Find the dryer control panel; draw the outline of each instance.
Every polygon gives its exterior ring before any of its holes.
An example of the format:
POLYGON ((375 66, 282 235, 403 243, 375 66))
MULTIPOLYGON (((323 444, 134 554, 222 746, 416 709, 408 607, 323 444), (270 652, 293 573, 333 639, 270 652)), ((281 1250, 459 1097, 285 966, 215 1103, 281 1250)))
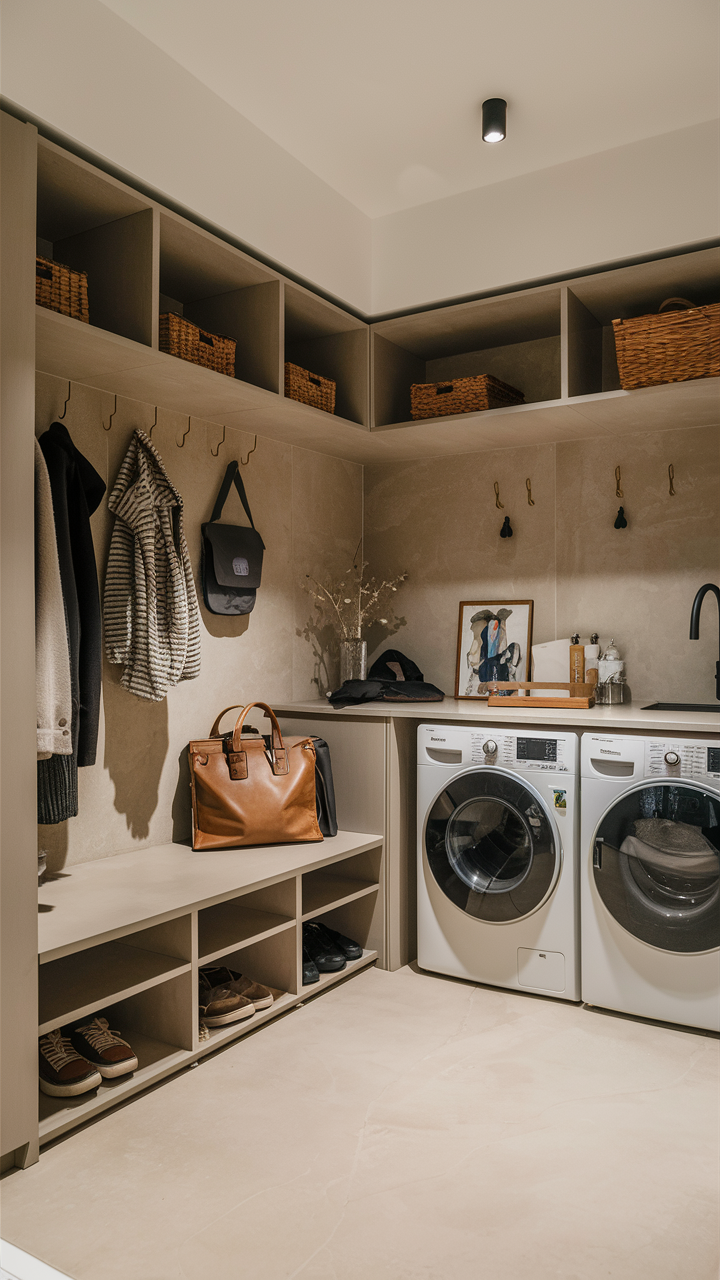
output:
POLYGON ((473 727, 437 726, 421 725, 418 730, 418 764, 432 764, 494 766, 520 772, 576 773, 578 744, 575 734, 565 734, 483 729, 473 727))
POLYGON ((720 742, 712 743, 694 740, 680 739, 674 741, 666 739, 647 739, 645 750, 645 776, 689 777, 701 780, 707 777, 720 780, 720 742))
POLYGON ((629 782, 634 779, 659 777, 676 778, 691 778, 700 782, 720 779, 720 739, 711 740, 661 737, 637 737, 593 734, 583 734, 581 752, 583 777, 627 778, 629 782))

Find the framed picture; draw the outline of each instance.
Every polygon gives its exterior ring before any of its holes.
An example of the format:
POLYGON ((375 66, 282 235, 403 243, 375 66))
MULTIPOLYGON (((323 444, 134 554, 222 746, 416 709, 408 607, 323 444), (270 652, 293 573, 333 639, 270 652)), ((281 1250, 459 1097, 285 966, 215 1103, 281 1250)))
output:
POLYGON ((485 700, 489 697, 488 684, 494 681, 525 681, 529 679, 532 632, 533 600, 517 601, 461 602, 459 608, 458 642, 455 697, 459 699, 470 698, 485 700))

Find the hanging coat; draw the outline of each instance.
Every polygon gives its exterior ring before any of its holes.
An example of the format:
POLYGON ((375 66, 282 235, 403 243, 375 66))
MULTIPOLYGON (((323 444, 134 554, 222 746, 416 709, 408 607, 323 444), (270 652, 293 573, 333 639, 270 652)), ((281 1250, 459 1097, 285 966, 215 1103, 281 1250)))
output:
POLYGON ((116 518, 111 540, 103 602, 105 652, 110 662, 123 666, 121 685, 136 696, 155 701, 163 700, 169 688, 181 680, 197 678, 200 671, 200 617, 189 555, 183 532, 183 500, 167 476, 161 458, 144 432, 136 429, 107 504, 116 518))
POLYGON ((77 768, 95 764, 99 718, 102 666, 101 614, 96 563, 90 521, 105 492, 105 483, 89 462, 76 448, 66 427, 56 421, 40 438, 39 443, 47 466, 51 489, 59 566, 65 610, 70 661, 73 706, 72 725, 73 756, 53 755, 50 759, 38 761, 38 822, 57 823, 77 814, 77 768))
POLYGON ((35 440, 35 636, 36 662, 37 759, 46 759, 53 755, 72 755, 72 687, 66 618, 57 548, 51 488, 46 464, 39 443, 35 440))

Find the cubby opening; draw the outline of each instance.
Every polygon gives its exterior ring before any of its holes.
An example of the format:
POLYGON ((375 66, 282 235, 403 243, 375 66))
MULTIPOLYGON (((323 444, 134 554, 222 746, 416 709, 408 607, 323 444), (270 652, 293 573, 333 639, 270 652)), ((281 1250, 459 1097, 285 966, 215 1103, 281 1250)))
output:
POLYGON ((152 345, 153 327, 153 210, 141 199, 86 165, 42 141, 38 147, 37 221, 37 253, 88 274, 89 324, 147 345, 152 345))
POLYGON ((234 952, 224 954, 222 963, 233 971, 265 985, 271 990, 274 998, 273 1005, 264 1010, 259 1010, 250 1018, 223 1026, 208 1028, 210 1044, 214 1045, 252 1031, 290 1007, 296 999, 299 990, 298 971, 298 939, 297 926, 293 926, 264 939, 252 943, 234 952))
POLYGON ((284 302, 285 361, 296 364, 314 374, 333 380, 336 384, 335 415, 360 425, 368 425, 368 329, 365 324, 316 296, 286 283, 284 289, 284 302))
POLYGON ((370 894, 376 894, 380 881, 381 848, 369 850, 325 867, 305 873, 302 878, 302 910, 303 920, 307 920, 329 908, 342 905, 346 902, 370 894))
POLYGON ((572 283, 568 290, 568 393, 570 397, 619 390, 620 386, 612 321, 657 313, 662 303, 670 297, 681 297, 699 306, 720 301, 720 252, 716 249, 708 249, 600 273, 572 283))
POLYGON ((170 975, 190 968, 190 916, 129 935, 120 940, 109 941, 42 964, 39 968, 39 1035, 83 1016, 114 1000, 140 992, 166 982, 170 975))
POLYGON ((104 1080, 96 1090, 73 1097, 52 1097, 40 1092, 40 1134, 46 1140, 55 1133, 80 1123, 83 1118, 113 1105, 127 1094, 137 1092, 146 1083, 177 1068, 191 1055, 197 1018, 192 1015, 192 974, 187 972, 123 1000, 110 1002, 95 1008, 91 1013, 107 1018, 111 1030, 117 1031, 130 1045, 139 1060, 136 1072, 104 1080))
POLYGON ((198 951, 201 965, 212 963, 238 949, 292 927, 295 917, 296 881, 292 879, 242 895, 200 910, 198 914, 198 951))
POLYGON ((373 332, 375 427, 411 422, 411 384, 427 383, 488 374, 523 392, 525 404, 555 400, 561 395, 561 314, 559 289, 540 289, 531 294, 525 293, 444 308, 379 323, 373 332))
POLYGON ((280 284, 269 272, 231 246, 170 214, 159 213, 160 254, 160 285, 159 312, 173 311, 212 333, 232 338, 236 341, 235 378, 276 393, 280 390, 280 284))
MULTIPOLYGON (((361 966, 371 958, 375 958, 381 944, 383 928, 381 897, 376 890, 341 906, 319 911, 314 918, 350 938, 362 946, 364 955, 361 960, 348 962, 347 968, 337 975, 339 976, 361 966)), ((309 993, 334 975, 321 975, 320 983, 303 989, 309 993)))

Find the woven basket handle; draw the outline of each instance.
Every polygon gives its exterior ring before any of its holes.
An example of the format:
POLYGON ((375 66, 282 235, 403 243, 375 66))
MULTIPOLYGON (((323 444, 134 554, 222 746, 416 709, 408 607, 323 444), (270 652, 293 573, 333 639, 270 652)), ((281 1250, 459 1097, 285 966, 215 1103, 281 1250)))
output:
POLYGON ((683 307, 693 310, 698 310, 695 304, 686 299, 679 297, 672 297, 665 300, 658 309, 658 314, 662 312, 664 309, 672 304, 678 304, 683 307))

